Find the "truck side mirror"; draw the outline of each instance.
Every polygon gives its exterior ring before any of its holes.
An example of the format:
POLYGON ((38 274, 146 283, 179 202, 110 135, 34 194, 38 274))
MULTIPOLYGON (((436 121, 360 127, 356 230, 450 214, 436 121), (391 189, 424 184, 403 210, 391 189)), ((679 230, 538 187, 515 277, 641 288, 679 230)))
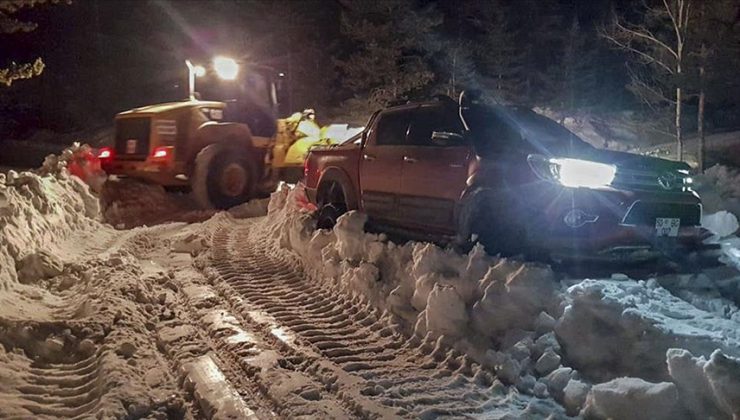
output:
POLYGON ((431 139, 433 143, 439 145, 444 146, 448 145, 462 142, 464 138, 461 134, 457 133, 437 131, 433 131, 432 134, 431 139))

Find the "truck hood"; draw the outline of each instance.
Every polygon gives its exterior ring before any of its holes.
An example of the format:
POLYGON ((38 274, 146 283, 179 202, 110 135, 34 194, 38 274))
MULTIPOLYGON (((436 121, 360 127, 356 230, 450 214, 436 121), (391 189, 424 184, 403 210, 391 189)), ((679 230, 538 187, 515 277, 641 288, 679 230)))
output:
POLYGON ((124 116, 134 114, 156 114, 181 109, 196 107, 204 107, 223 108, 225 103, 212 101, 199 101, 195 100, 193 101, 185 101, 165 103, 152 105, 136 108, 119 113, 118 116, 124 116))
POLYGON ((690 166, 684 162, 673 161, 665 159, 631 153, 600 149, 594 149, 587 151, 581 150, 570 157, 588 160, 615 165, 619 167, 638 170, 663 171, 689 170, 690 166))

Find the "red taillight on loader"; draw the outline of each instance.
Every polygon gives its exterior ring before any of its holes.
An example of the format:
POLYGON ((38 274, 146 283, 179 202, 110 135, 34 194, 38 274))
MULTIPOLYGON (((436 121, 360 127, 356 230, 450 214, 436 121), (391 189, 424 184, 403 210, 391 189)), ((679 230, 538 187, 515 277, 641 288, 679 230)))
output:
POLYGON ((99 149, 97 156, 97 158, 103 161, 105 161, 113 159, 114 153, 113 149, 109 147, 104 147, 99 149))
POLYGON ((159 162, 171 160, 173 153, 173 146, 164 146, 162 147, 157 147, 152 150, 151 157, 154 160, 159 162))

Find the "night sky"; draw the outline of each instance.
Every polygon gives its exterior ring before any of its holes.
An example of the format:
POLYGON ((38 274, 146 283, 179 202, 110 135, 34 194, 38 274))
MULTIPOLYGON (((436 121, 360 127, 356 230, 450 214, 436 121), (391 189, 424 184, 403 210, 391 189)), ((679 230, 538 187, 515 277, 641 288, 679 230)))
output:
MULTIPOLYGON (((75 0, 70 4, 44 5, 16 14, 18 18, 39 23, 35 32, 0 36, 0 56, 3 61, 30 61, 41 56, 47 68, 39 78, 15 83, 11 88, 0 90, 0 110, 5 117, 0 122, 0 137, 22 137, 38 127, 64 132, 109 123, 115 113, 137 106, 159 102, 184 99, 186 95, 186 57, 198 61, 217 54, 225 54, 267 65, 287 74, 290 90, 290 108, 295 111, 309 106, 325 113, 341 106, 345 100, 367 94, 349 89, 338 66, 365 44, 344 35, 342 27, 343 12, 363 3, 351 0, 215 1, 179 0, 75 0)), ((583 37, 596 46, 598 42, 595 28, 605 22, 612 10, 627 16, 633 15, 640 1, 620 0, 550 0, 551 8, 562 17, 550 31, 557 31, 556 37, 568 30, 575 16, 583 31, 583 37)), ((611 109, 634 105, 626 89, 625 58, 602 42, 597 46, 600 55, 593 65, 599 84, 591 96, 603 99, 611 109)), ((417 10, 433 9, 444 18, 437 30, 439 39, 450 40, 458 36, 473 37, 480 31, 469 24, 468 10, 484 3, 473 1, 447 1, 422 0, 409 2, 417 10)), ((525 22, 533 12, 532 0, 506 1, 508 13, 525 22)), ((537 61, 544 66, 559 58, 558 53, 548 52, 537 61)), ((536 26, 532 31, 543 40, 552 36, 536 26)), ((528 48, 528 40, 522 39, 520 49, 528 48)), ((481 67, 472 70, 486 76, 481 67)), ((435 93, 427 88, 422 94, 435 93)))

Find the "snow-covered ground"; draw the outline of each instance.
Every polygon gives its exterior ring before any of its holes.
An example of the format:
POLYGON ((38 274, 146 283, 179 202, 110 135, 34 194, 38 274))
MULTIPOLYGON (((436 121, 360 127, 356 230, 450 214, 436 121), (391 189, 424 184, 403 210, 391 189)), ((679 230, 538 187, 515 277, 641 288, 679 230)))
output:
MULTIPOLYGON (((0 405, 0 417, 264 418, 277 417, 337 418, 400 417, 563 418, 570 416, 623 419, 739 418, 740 409, 740 274, 732 265, 733 242, 725 239, 728 265, 693 274, 675 274, 636 279, 619 274, 594 279, 572 278, 544 265, 488 256, 478 246, 465 256, 426 242, 392 243, 383 235, 364 233, 365 215, 353 212, 343 217, 332 231, 317 231, 312 217, 303 209, 301 188, 284 186, 271 197, 216 214, 197 212, 155 188, 119 184, 115 199, 98 200, 85 185, 49 160, 41 172, 0 174, 0 405)), ((719 171, 706 181, 718 194, 718 208, 737 195, 727 181, 735 175, 719 171)), ((734 218, 718 215, 706 223, 730 233, 734 218)))
MULTIPOLYGON (((411 335, 438 341, 465 354, 519 392, 546 400, 550 397, 563 404, 570 415, 579 413, 604 418, 700 418, 711 415, 729 418, 738 415, 740 384, 740 353, 740 274, 733 269, 718 269, 695 275, 673 275, 647 279, 633 279, 617 274, 605 279, 565 279, 548 267, 487 256, 478 247, 465 256, 425 243, 392 244, 382 236, 363 233, 364 215, 355 212, 342 217, 333 232, 312 230, 312 219, 298 211, 273 212, 264 233, 277 232, 281 244, 299 253, 313 278, 347 294, 358 295, 397 318, 411 335)), ((288 191, 276 202, 292 202, 291 195, 300 191, 288 191)))

